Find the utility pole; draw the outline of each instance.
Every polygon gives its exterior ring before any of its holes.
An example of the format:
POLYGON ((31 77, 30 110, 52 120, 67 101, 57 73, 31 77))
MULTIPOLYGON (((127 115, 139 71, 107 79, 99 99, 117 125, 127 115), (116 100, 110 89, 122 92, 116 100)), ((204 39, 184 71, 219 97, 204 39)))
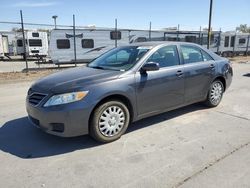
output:
POLYGON ((74 46, 74 55, 75 67, 76 65, 76 41, 75 28, 75 15, 73 15, 73 32, 74 46))
POLYGON ((117 47, 117 40, 118 36, 117 27, 117 19, 115 19, 115 47, 117 47))
POLYGON ((55 29, 57 29, 57 25, 56 20, 58 17, 59 16, 55 15, 51 17, 54 19, 54 25, 55 29))
POLYGON ((179 37, 180 25, 178 23, 177 30, 177 41, 180 41, 179 37))
POLYGON ((26 53, 26 42, 24 28, 23 19, 22 10, 20 10, 21 22, 22 31, 23 39, 23 47, 24 51, 23 49, 24 54, 24 58, 26 65, 26 72, 28 72, 28 65, 26 53))
POLYGON ((152 24, 150 20, 149 27, 149 41, 151 41, 151 30, 152 24))
POLYGON ((211 26, 212 14, 213 0, 210 0, 210 4, 209 19, 208 34, 208 35, 207 49, 211 48, 210 47, 211 33, 211 26))

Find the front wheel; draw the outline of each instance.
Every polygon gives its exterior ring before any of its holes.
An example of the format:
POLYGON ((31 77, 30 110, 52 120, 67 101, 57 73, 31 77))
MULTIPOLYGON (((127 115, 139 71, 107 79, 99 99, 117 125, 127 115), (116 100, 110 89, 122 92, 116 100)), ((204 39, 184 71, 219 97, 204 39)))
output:
POLYGON ((126 130, 129 124, 130 120, 130 116, 129 111, 126 105, 119 101, 109 101, 102 104, 95 109, 92 116, 89 129, 90 134, 95 140, 106 143, 111 142, 120 138, 121 136, 126 130))
POLYGON ((215 80, 210 86, 210 87, 207 98, 205 102, 206 105, 210 107, 214 107, 218 106, 223 96, 224 88, 223 83, 219 80, 215 80))

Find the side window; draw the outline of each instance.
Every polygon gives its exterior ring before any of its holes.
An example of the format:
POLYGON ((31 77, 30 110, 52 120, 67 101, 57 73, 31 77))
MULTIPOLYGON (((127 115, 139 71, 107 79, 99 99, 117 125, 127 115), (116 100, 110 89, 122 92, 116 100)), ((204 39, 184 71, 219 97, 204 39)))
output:
POLYGON ((167 46, 159 49, 151 55, 147 61, 148 62, 152 62, 159 63, 160 66, 161 67, 159 68, 172 66, 179 65, 179 59, 177 50, 176 46, 167 46))
POLYGON ((22 47, 23 45, 23 41, 20 39, 17 40, 17 45, 18 47, 22 47))
POLYGON ((55 42, 57 43, 57 48, 60 49, 69 49, 70 47, 70 43, 69 39, 59 39, 55 42))
POLYGON ((199 62, 203 61, 203 56, 202 58, 201 50, 198 48, 191 46, 181 46, 181 50, 185 65, 186 64, 192 63, 199 62))
POLYGON ((168 37, 167 36, 166 41, 177 41, 177 37, 168 37))
POLYGON ((244 38, 240 38, 239 40, 239 44, 245 44, 246 43, 246 39, 244 38))
MULTIPOLYGON (((23 40, 22 39, 18 39, 17 42, 17 46, 19 47, 23 47, 23 40)), ((26 46, 27 44, 27 39, 25 40, 26 42, 26 46)))
POLYGON ((234 47, 235 41, 235 36, 231 36, 230 47, 234 47))
POLYGON ((226 36, 225 38, 224 47, 228 47, 229 45, 229 36, 226 36))
POLYGON ((40 39, 29 39, 29 46, 34 47, 42 47, 42 40, 40 39))
POLYGON ((202 50, 201 51, 203 57, 203 61, 210 61, 214 59, 209 55, 209 54, 202 50))
POLYGON ((94 40, 92 39, 83 39, 81 40, 82 48, 94 48, 94 40))
POLYGON ((185 41, 187 42, 191 42, 196 43, 197 41, 197 40, 196 36, 185 36, 185 41))
POLYGON ((32 37, 39 37, 39 33, 37 33, 33 32, 32 35, 32 37))
POLYGON ((113 40, 120 40, 121 38, 121 31, 111 31, 110 34, 110 39, 113 40))

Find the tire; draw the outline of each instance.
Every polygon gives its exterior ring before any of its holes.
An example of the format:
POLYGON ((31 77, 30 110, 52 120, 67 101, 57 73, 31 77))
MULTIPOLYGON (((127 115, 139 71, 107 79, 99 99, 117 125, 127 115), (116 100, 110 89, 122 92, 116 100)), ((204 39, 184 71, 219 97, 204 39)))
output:
POLYGON ((222 55, 222 57, 229 57, 229 53, 227 52, 223 52, 222 55))
POLYGON ((221 101, 222 97, 223 97, 224 89, 223 83, 219 80, 215 80, 210 86, 205 104, 209 107, 214 107, 218 106, 221 101))
POLYGON ((91 118, 89 130, 91 138, 92 137, 96 140, 103 143, 106 143, 114 141, 120 138, 125 132, 126 131, 130 121, 130 114, 128 109, 126 105, 119 101, 114 101, 109 101, 102 104, 95 109, 91 118))

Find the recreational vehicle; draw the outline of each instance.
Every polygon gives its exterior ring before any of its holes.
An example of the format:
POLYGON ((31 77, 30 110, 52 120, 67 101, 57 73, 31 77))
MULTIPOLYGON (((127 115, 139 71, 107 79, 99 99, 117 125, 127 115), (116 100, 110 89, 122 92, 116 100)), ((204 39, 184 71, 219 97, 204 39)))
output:
POLYGON ((98 56, 107 51, 117 46, 127 45, 127 44, 136 42, 155 41, 162 41, 164 38, 164 32, 160 31, 151 31, 151 32, 143 30, 132 30, 124 29, 116 31, 113 29, 77 29, 75 32, 75 44, 74 39, 73 30, 69 29, 56 29, 51 31, 50 37, 49 54, 53 63, 74 63, 76 58, 77 62, 88 62, 94 59, 98 56), (76 50, 76 55, 74 52, 74 47, 76 50))
MULTIPOLYGON (((208 39, 208 35, 207 31, 177 31, 155 30, 151 31, 145 30, 140 30, 120 29, 116 31, 113 29, 95 29, 79 29, 75 30, 75 38, 72 29, 56 29, 51 31, 50 37, 49 54, 53 63, 57 64, 66 63, 72 63, 79 62, 89 62, 108 50, 117 46, 125 45, 130 43, 152 41, 176 41, 197 43, 207 48, 208 39)), ((247 34, 223 33, 219 31, 214 31, 211 33, 210 44, 210 50, 218 54, 225 56, 230 56, 249 53, 249 35, 247 34)))
POLYGON ((5 57, 3 56, 8 56, 9 54, 9 48, 8 37, 5 35, 0 34, 0 58, 2 59, 5 57))
POLYGON ((109 30, 81 29, 77 29, 75 32, 75 44, 74 39, 73 31, 70 29, 56 29, 51 31, 50 37, 49 54, 53 63, 67 63, 74 62, 76 56, 77 61, 84 62, 88 62, 108 50, 117 46, 128 44, 128 31, 117 31, 117 32, 109 30), (74 47, 76 50, 76 55, 74 52, 74 47))
POLYGON ((237 55, 243 54, 244 55, 250 55, 250 40, 250 34, 238 33, 234 33, 226 32, 222 34, 222 35, 220 43, 221 43, 220 47, 221 55, 225 57, 231 57, 237 55))
MULTIPOLYGON (((208 36, 207 32, 203 31, 174 31, 168 32, 168 31, 164 33, 164 40, 169 41, 177 41, 186 42, 190 42, 194 43, 199 44, 204 47, 206 47, 208 42, 208 36)), ((218 49, 220 37, 220 32, 214 31, 213 33, 212 31, 210 42, 210 50, 217 53, 219 52, 218 49)))
POLYGON ((26 51, 24 54, 24 47, 22 34, 20 31, 17 35, 16 40, 16 49, 17 55, 23 55, 24 57, 25 53, 27 57, 46 57, 48 54, 48 40, 47 33, 45 32, 32 31, 28 31, 26 32, 25 33, 26 51))

